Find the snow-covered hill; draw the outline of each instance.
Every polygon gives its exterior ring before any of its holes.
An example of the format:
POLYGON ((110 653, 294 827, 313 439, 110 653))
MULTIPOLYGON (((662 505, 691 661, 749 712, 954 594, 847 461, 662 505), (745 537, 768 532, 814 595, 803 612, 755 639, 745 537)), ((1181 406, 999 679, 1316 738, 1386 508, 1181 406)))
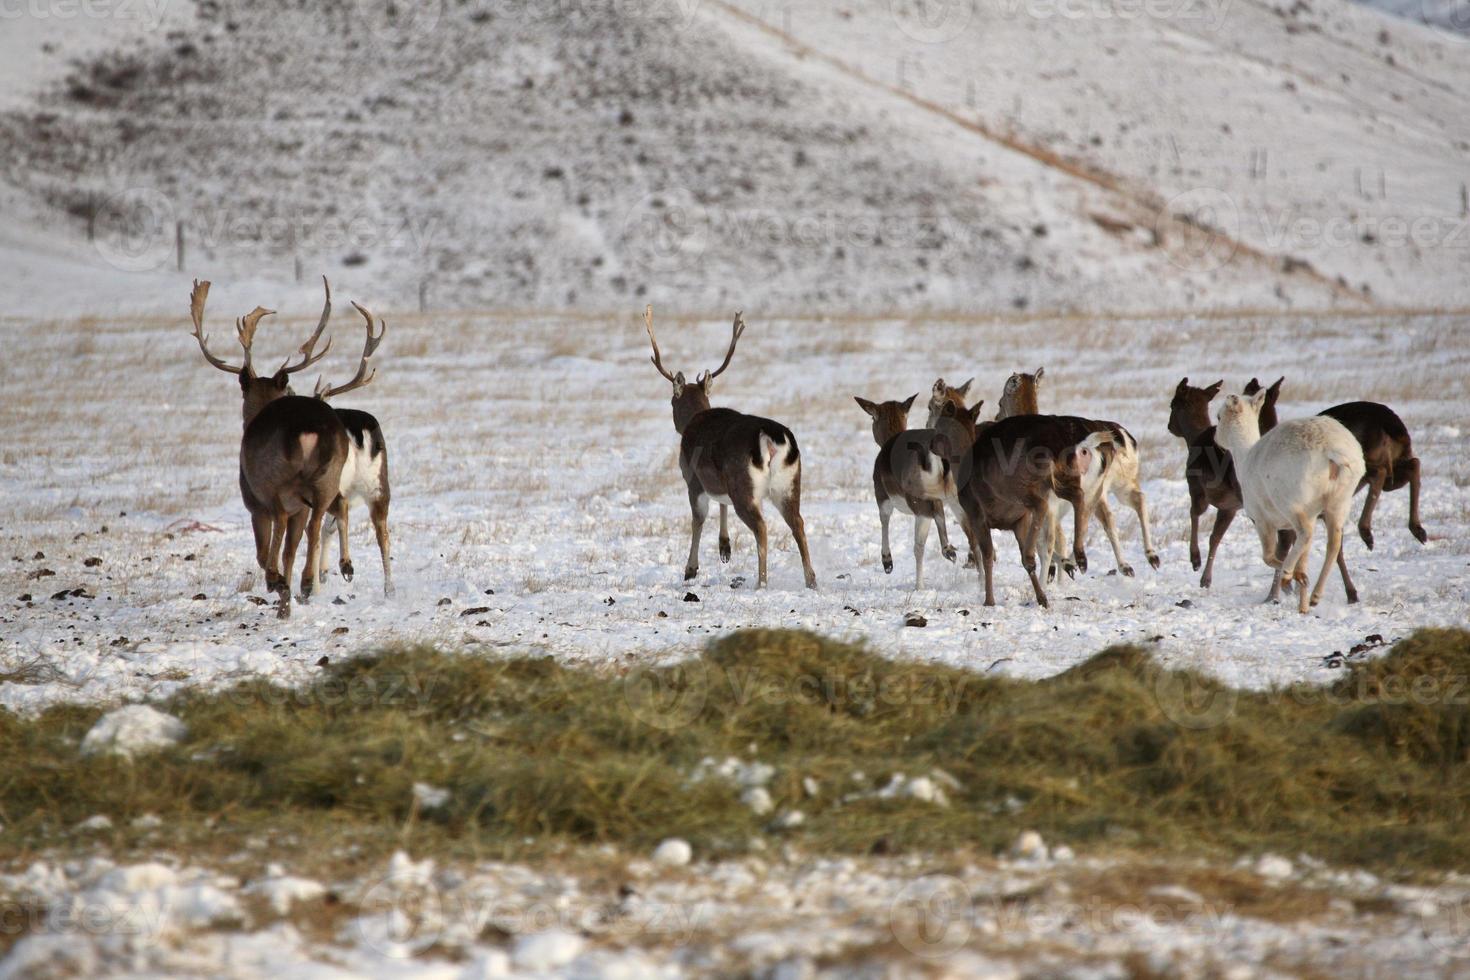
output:
POLYGON ((745 0, 643 0, 633 3, 400 5, 394 15, 366 0, 315 5, 211 2, 56 81, 39 104, 11 106, 0 118, 0 276, 17 299, 6 312, 177 308, 178 283, 193 274, 274 288, 319 270, 384 306, 622 309, 647 301, 691 311, 1122 309, 1461 303, 1470 291, 1470 239, 1460 198, 1470 125, 1459 104, 1470 66, 1446 36, 1338 0, 1279 9, 1249 0, 970 0, 918 6, 910 0, 860 0, 830 7, 745 0), (187 245, 182 272, 174 268, 177 225, 187 245))

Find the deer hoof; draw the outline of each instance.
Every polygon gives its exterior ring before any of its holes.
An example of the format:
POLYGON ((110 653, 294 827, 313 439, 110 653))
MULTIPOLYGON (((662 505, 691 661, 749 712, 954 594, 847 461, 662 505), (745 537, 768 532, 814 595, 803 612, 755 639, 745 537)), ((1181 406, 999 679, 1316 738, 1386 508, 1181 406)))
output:
POLYGON ((1360 526, 1359 529, 1360 536, 1368 550, 1372 551, 1374 547, 1374 536, 1371 527, 1364 526, 1360 526))
POLYGON ((266 591, 274 593, 281 591, 284 584, 284 579, 277 575, 273 574, 267 574, 265 584, 266 591))
POLYGON ((894 566, 890 555, 884 555, 882 558, 882 562, 883 568, 886 574, 891 574, 894 566))
POLYGON ((1208 589, 1212 586, 1212 576, 1208 574, 1202 576, 1199 583, 1201 588, 1208 589))
MULTIPOLYGON (((1191 566, 1194 571, 1199 571, 1202 564, 1201 557, 1196 554, 1191 554, 1191 566)), ((1156 569, 1158 567, 1156 559, 1150 561, 1156 569)))
MULTIPOLYGON (((1160 568, 1161 563, 1159 555, 1153 552, 1149 552, 1146 557, 1150 567, 1156 570, 1160 568)), ((1196 570, 1198 567, 1196 564, 1196 570)))
POLYGON ((958 557, 957 549, 952 546, 947 546, 942 549, 943 557, 950 562, 956 562, 958 557))
POLYGON ((1084 573, 1087 571, 1088 565, 1086 555, 1078 552, 1074 557, 1077 570, 1084 573))
POLYGON ((384 594, 387 598, 396 595, 396 587, 390 582, 385 582, 384 589, 384 594))
POLYGON ((283 601, 278 604, 277 613, 278 619, 285 620, 291 618, 291 608, 289 602, 283 601))
POLYGON ((354 575, 354 569, 353 565, 350 561, 342 560, 339 566, 340 572, 345 581, 351 582, 354 575))
POLYGON ((1350 605, 1357 604, 1359 600, 1358 594, 1355 590, 1347 593, 1347 603, 1350 605))
POLYGON ((686 566, 684 573, 684 580, 689 581, 695 579, 698 573, 698 566, 686 566))
POLYGON ((1415 524, 1410 526, 1411 534, 1422 544, 1427 543, 1428 536, 1422 525, 1415 524))
POLYGON ((1049 565, 1046 572, 1045 581, 1048 584, 1052 584, 1057 579, 1057 569, 1055 565, 1049 565))
POLYGON ((1132 566, 1127 564, 1119 566, 1119 572, 1126 577, 1135 577, 1135 572, 1132 566))
POLYGON ((811 590, 815 590, 818 588, 817 583, 817 579, 814 572, 807 575, 805 580, 806 588, 811 590))
POLYGON ((731 560, 732 551, 729 539, 722 539, 719 543, 719 554, 722 562, 727 563, 731 560))

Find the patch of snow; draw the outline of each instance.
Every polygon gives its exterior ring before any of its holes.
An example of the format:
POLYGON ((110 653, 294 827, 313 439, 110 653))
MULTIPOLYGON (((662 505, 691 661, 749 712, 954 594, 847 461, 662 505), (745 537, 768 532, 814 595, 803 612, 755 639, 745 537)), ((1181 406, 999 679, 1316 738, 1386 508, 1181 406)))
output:
POLYGON ((169 747, 183 740, 187 730, 181 721, 148 705, 136 704, 112 710, 103 715, 85 735, 81 744, 82 755, 109 754, 132 758, 136 755, 169 747))

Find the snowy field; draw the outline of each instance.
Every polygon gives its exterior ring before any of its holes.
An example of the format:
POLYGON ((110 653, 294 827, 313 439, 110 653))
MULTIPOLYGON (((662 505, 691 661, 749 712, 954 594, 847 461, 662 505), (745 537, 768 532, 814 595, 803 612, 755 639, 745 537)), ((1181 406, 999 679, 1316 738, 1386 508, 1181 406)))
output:
MULTIPOLYGON (((618 669, 688 655, 712 636, 747 626, 793 626, 867 643, 879 651, 1031 677, 1050 675, 1115 642, 1147 643, 1170 665, 1196 666, 1244 687, 1331 679, 1327 658, 1377 633, 1390 642, 1420 625, 1470 623, 1470 463, 1463 454, 1470 338, 1463 316, 1236 316, 1212 318, 780 321, 748 310, 749 329, 714 401, 787 422, 803 447, 804 510, 820 590, 804 590, 793 542, 773 511, 771 589, 756 592, 753 538, 732 517, 733 561, 720 564, 712 516, 697 581, 681 580, 690 522, 665 383, 650 366, 640 318, 461 315, 390 316, 376 383, 342 402, 378 414, 390 441, 396 595, 387 600, 364 513, 353 524, 354 582, 331 575, 323 593, 281 623, 263 591, 236 479, 240 397, 233 378, 207 367, 188 336, 183 295, 176 320, 21 323, 1 364, 0 508, 3 705, 25 710, 64 700, 103 701, 163 696, 183 684, 209 685, 257 675, 301 683, 320 663, 392 643, 429 643, 485 653, 541 652, 618 669), (1052 589, 1052 609, 1035 607, 1010 535, 997 535, 997 607, 983 608, 977 573, 941 560, 931 535, 926 588, 915 592, 908 518, 894 521, 894 574, 883 574, 870 474, 876 448, 853 394, 877 400, 927 392, 937 374, 957 383, 973 375, 989 409, 1009 371, 1047 366, 1042 409, 1119 420, 1137 435, 1161 569, 1146 567, 1133 513, 1114 507, 1135 579, 1115 575, 1108 545, 1094 521, 1088 573, 1052 589), (1165 431, 1169 394, 1183 375, 1201 383, 1284 376, 1283 419, 1362 397, 1391 403, 1408 423, 1424 467, 1424 547, 1407 533, 1407 491, 1385 495, 1375 518, 1378 547, 1371 555, 1353 533, 1345 547, 1363 602, 1350 608, 1336 579, 1312 614, 1261 604, 1270 578, 1244 514, 1223 541, 1213 591, 1202 591, 1190 566, 1183 444, 1165 431), (904 627, 908 612, 921 612, 928 626, 904 627)), ((262 327, 256 359, 283 357, 303 339, 320 298, 307 286, 280 296, 241 296, 220 283, 209 317, 217 351, 227 350, 228 313, 262 301, 286 312, 262 327)), ((724 319, 660 322, 666 364, 690 372, 719 364, 730 328, 724 319)), ((361 325, 337 313, 328 372, 340 381, 354 368, 361 325)))

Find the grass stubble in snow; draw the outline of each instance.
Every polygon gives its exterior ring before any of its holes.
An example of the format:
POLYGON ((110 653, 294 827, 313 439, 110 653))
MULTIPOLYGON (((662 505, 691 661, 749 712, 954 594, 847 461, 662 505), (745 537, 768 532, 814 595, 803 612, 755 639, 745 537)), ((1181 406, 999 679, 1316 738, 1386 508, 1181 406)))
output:
MULTIPOLYGON (((30 929, 9 929, 8 944, 46 930, 48 910, 23 905, 45 861, 85 878, 86 858, 145 862, 162 851, 188 866, 251 869, 216 900, 234 926, 289 920, 301 934, 330 945, 351 929, 369 946, 392 945, 368 921, 388 901, 402 955, 461 956, 475 943, 507 942, 532 926, 486 919, 472 935, 444 936, 442 897, 432 911, 394 890, 437 881, 431 868, 508 868, 527 859, 594 894, 618 889, 586 933, 658 956, 705 947, 740 956, 736 936, 719 937, 717 886, 702 920, 608 933, 614 905, 662 887, 642 855, 671 835, 691 842, 698 866, 719 878, 750 861, 776 860, 775 879, 816 864, 840 881, 860 867, 891 890, 878 937, 829 909, 838 932, 808 949, 826 967, 941 955, 963 973, 964 956, 1019 943, 1021 932, 978 932, 909 921, 913 910, 993 898, 1020 919, 1046 919, 1058 898, 1110 921, 1151 907, 1162 931, 1242 930, 1241 918, 1279 927, 1354 914, 1362 937, 1379 932, 1373 915, 1437 917, 1439 873, 1470 869, 1470 826, 1463 820, 1470 761, 1470 632, 1421 630, 1378 659, 1354 658, 1333 687, 1240 691, 1198 674, 1166 669, 1140 647, 1114 647, 1053 678, 1033 681, 899 660, 799 631, 734 633, 679 664, 628 670, 567 667, 548 657, 498 658, 415 649, 389 650, 330 667, 305 689, 252 681, 216 693, 183 692, 159 706, 185 726, 181 741, 131 760, 82 751, 102 708, 62 704, 30 718, 0 713, 0 808, 11 864, 32 872, 0 879, 30 929), (1007 847, 1022 867, 1051 869, 1035 882, 1013 869, 991 880, 1007 847), (1343 876, 1332 866, 1370 869, 1343 876)), ((1432 951, 1456 953, 1465 923, 1452 916, 1432 951)), ((1124 943, 1123 964, 1146 964, 1148 946, 1124 943)), ((197 903, 220 879, 200 874, 189 892, 197 903)), ((1323 951, 1310 944, 1273 955, 1311 960, 1323 951)), ((126 863, 93 890, 143 872, 126 863)))

